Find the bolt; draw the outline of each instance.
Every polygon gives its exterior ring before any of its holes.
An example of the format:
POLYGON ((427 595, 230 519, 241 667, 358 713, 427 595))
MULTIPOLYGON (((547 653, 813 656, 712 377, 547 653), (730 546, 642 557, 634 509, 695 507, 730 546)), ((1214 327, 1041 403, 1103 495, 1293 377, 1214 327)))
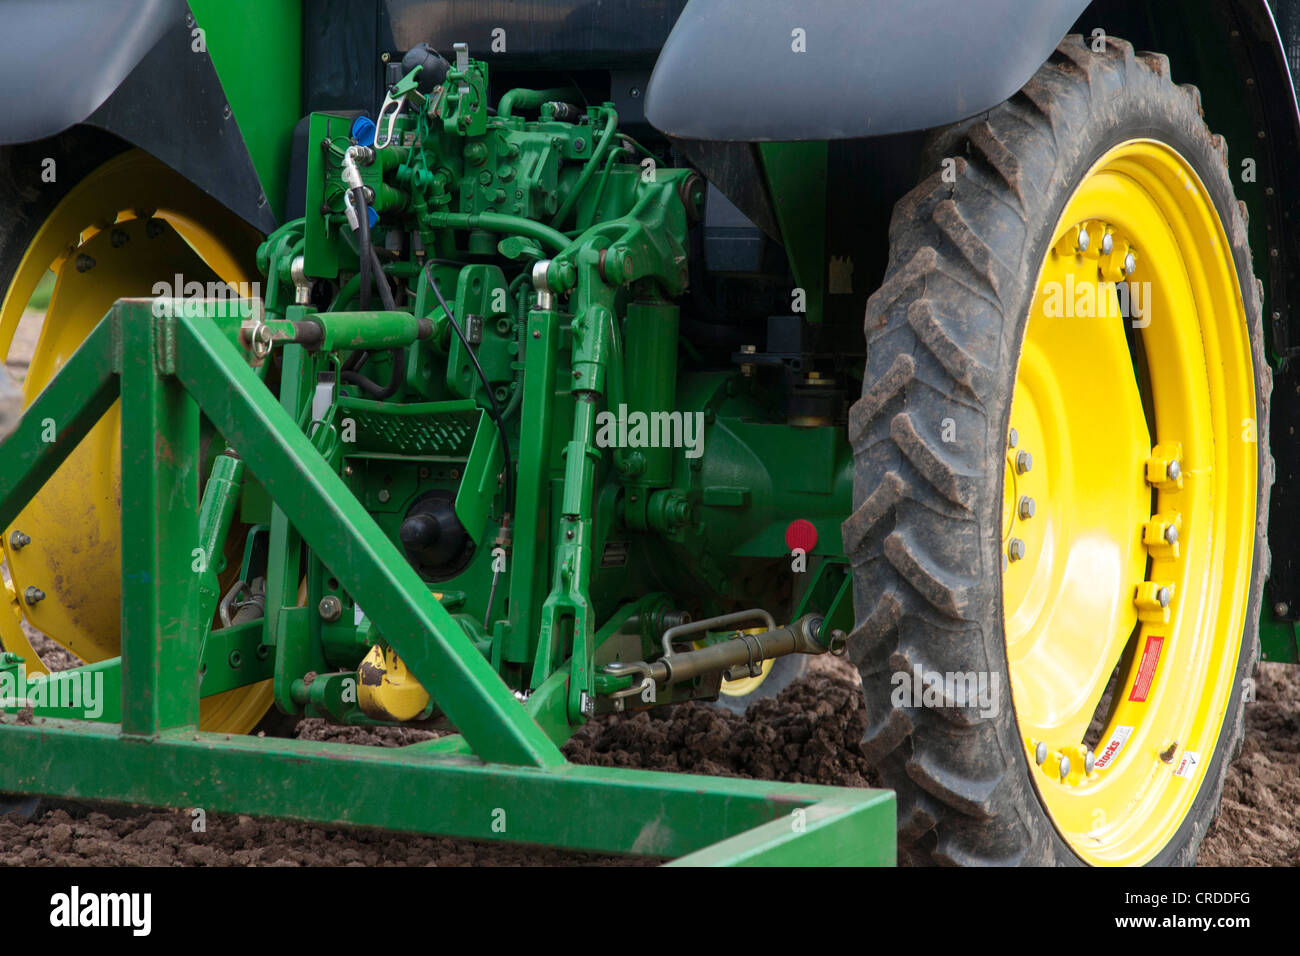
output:
POLYGON ((386 503, 390 500, 391 496, 390 492, 386 489, 380 489, 377 495, 377 497, 380 503, 386 503))
POLYGON ((1033 498, 1026 496, 1022 496, 1019 502, 1019 517, 1022 519, 1028 519, 1033 517, 1035 513, 1035 503, 1033 498))
POLYGON ((1008 556, 1011 561, 1017 561, 1024 558, 1026 551, 1024 541, 1018 538, 1012 538, 1008 545, 1008 556))
POLYGON ((1048 754, 1048 750, 1046 744, 1040 741, 1036 744, 1035 751, 1035 757, 1036 763, 1040 766, 1046 762, 1048 754))
POLYGON ((1032 455, 1026 451, 1022 451, 1018 453, 1016 460, 1016 467, 1017 473, 1022 474, 1029 472, 1032 467, 1032 455))
POLYGON ((1071 764, 1068 756, 1062 755, 1059 765, 1059 771, 1061 780, 1063 781, 1068 777, 1071 768, 1071 764))
POLYGON ((130 237, 123 229, 112 229, 110 236, 110 241, 113 248, 120 248, 129 242, 130 237))
POLYGON ((242 664, 242 654, 237 650, 232 650, 228 657, 228 664, 231 669, 238 669, 242 664))
POLYGON ((320 601, 318 607, 318 611, 322 620, 329 623, 339 620, 342 614, 342 604, 340 598, 335 595, 326 595, 320 601))
POLYGON ((1010 431, 1008 441, 1009 448, 1014 449, 1018 443, 1018 433, 1015 428, 1011 428, 1010 431))
POLYGON ((1181 466, 1177 458, 1169 461, 1166 470, 1168 478, 1172 481, 1177 481, 1181 476, 1181 466))
POLYGON ((1166 527, 1163 535, 1165 542, 1171 545, 1178 543, 1178 532, 1176 527, 1171 524, 1166 527))
POLYGON ((1102 242, 1102 252, 1108 255, 1113 251, 1113 237, 1110 233, 1106 233, 1103 237, 1102 242))
POLYGON ((574 148, 576 152, 582 152, 585 148, 586 143, 584 139, 579 138, 574 140, 574 148))
POLYGON ((230 119, 232 114, 231 107, 227 103, 223 108, 222 114, 224 119, 230 119))
POLYGON ((90 256, 84 253, 78 255, 75 261, 75 268, 80 273, 84 273, 94 268, 96 264, 96 260, 90 256))
POLYGON ((156 238, 163 233, 165 226, 164 222, 156 218, 149 218, 146 223, 145 231, 147 238, 152 239, 156 238))
POLYGON ((1095 753, 1090 749, 1086 752, 1084 761, 1085 773, 1089 775, 1093 773, 1095 765, 1095 753))
POLYGON ((1277 617, 1285 617, 1289 610, 1289 605, 1285 602, 1279 602, 1275 604, 1274 611, 1277 617))
POLYGON ((20 530, 16 530, 11 533, 10 540, 10 545, 13 550, 17 551, 22 549, 31 542, 31 538, 20 530))
POLYGON ((45 599, 46 595, 42 590, 34 586, 30 586, 25 589, 24 596, 26 602, 29 606, 33 606, 45 599))
POLYGON ((352 476, 354 472, 353 466, 350 465, 346 465, 343 470, 344 476, 352 476))
POLYGON ((540 339, 541 335, 540 330, 533 330, 532 335, 533 339, 540 339))
POLYGON ((1126 254, 1124 261, 1124 270, 1126 275, 1132 275, 1136 268, 1136 260, 1134 254, 1130 252, 1126 254))
POLYGON ((1156 597, 1158 602, 1162 608, 1166 608, 1170 605, 1172 594, 1170 588, 1166 586, 1158 589, 1156 597))
POLYGON ((1159 755, 1161 761, 1167 763, 1171 763, 1176 753, 1178 745, 1178 741, 1174 741, 1163 751, 1159 755))
POLYGON ((1090 238, 1086 229, 1081 228, 1078 233, 1077 238, 1077 243, 1078 249, 1083 252, 1088 250, 1090 243, 1090 238))

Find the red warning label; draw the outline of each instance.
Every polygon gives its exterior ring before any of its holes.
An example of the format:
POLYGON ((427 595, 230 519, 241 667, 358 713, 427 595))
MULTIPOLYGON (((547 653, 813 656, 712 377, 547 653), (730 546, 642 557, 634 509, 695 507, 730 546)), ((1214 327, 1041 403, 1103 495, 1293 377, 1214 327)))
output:
POLYGON ((1136 702, 1146 702, 1150 690, 1164 641, 1164 637, 1149 635, 1146 640, 1139 666, 1128 700, 1136 702))

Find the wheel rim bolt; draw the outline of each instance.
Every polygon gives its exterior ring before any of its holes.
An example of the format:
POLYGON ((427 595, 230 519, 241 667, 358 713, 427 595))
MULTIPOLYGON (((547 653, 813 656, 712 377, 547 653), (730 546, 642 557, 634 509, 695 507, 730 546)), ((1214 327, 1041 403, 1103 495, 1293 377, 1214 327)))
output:
POLYGON ((1060 760, 1059 767, 1059 772, 1060 776, 1063 781, 1068 777, 1071 769, 1071 763, 1069 757, 1063 755, 1060 760))
POLYGON ((1113 237, 1109 232, 1102 237, 1102 252, 1107 255, 1111 253, 1113 249, 1113 237))
POLYGON ((1048 755, 1048 750, 1046 744, 1040 740, 1035 747, 1035 760, 1037 764, 1041 766, 1046 762, 1048 755))
POLYGON ((1177 543, 1179 538, 1177 528, 1171 524, 1166 527, 1163 535, 1165 542, 1171 545, 1177 543))
POLYGON ((1157 599, 1161 607, 1167 607, 1170 605, 1172 595, 1169 587, 1161 587, 1157 592, 1157 599))
POLYGON ((1086 228, 1081 228, 1078 233, 1077 238, 1077 246, 1081 252, 1085 252, 1088 250, 1090 243, 1090 238, 1086 228))
POLYGON ((30 586, 25 589, 24 594, 25 601, 29 606, 33 606, 45 599, 46 595, 42 590, 34 586, 30 586))
POLYGON ((1008 556, 1011 561, 1017 561, 1024 558, 1026 551, 1024 541, 1018 538, 1012 538, 1009 543, 1008 548, 1008 556))
POLYGON ((1022 451, 1017 454, 1016 461, 1016 467, 1017 473, 1022 474, 1029 472, 1032 467, 1032 455, 1026 451, 1022 451))
POLYGON ((1022 496, 1019 502, 1018 514, 1020 518, 1026 520, 1032 518, 1035 513, 1035 502, 1032 497, 1022 496))
POLYGON ((1011 428, 1010 430, 1008 442, 1009 448, 1014 449, 1018 443, 1018 433, 1015 428, 1011 428))
POLYGON ((10 545, 12 549, 16 551, 20 550, 31 543, 31 538, 26 534, 19 530, 15 530, 11 533, 10 540, 10 545))
POLYGON ((1180 463, 1177 459, 1169 460, 1166 471, 1168 478, 1173 481, 1177 481, 1181 476, 1181 467, 1180 463))
POLYGON ((1093 773, 1095 766, 1095 754, 1092 750, 1088 750, 1085 755, 1084 762, 1085 773, 1089 775, 1093 773))
POLYGON ((1132 275, 1136 268, 1136 259, 1132 252, 1126 254, 1124 261, 1124 270, 1126 275, 1132 275))

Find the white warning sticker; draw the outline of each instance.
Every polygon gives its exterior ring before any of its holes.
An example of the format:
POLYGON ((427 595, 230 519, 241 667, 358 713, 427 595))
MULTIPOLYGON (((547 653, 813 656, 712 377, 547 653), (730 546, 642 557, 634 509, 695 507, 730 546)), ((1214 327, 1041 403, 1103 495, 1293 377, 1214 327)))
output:
POLYGON ((1185 751, 1173 774, 1178 777, 1189 778, 1193 777, 1200 760, 1198 753, 1190 751, 1185 751))
POLYGON ((1118 725, 1114 729, 1106 743, 1097 755, 1094 766, 1098 769, 1103 769, 1113 762, 1120 752, 1129 738, 1134 728, 1127 725, 1118 725))

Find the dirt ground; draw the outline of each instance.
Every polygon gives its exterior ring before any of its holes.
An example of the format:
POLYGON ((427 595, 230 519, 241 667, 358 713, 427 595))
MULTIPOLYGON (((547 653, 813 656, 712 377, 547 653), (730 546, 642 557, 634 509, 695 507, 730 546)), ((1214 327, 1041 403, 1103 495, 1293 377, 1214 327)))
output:
MULTIPOLYGON (((221 865, 302 866, 325 865, 514 866, 631 865, 653 862, 538 849, 223 815, 209 815, 205 832, 192 832, 190 816, 182 811, 71 807, 45 810, 33 819, 0 816, 0 865, 221 865)), ((602 717, 566 745, 566 756, 577 763, 851 786, 870 786, 878 781, 857 746, 866 722, 855 676, 828 659, 775 700, 759 702, 742 717, 707 705, 689 705, 629 718, 602 717)), ((1300 864, 1300 776, 1296 773, 1300 743, 1300 675, 1289 666, 1261 665, 1256 701, 1247 705, 1247 736, 1241 755, 1229 772, 1221 815, 1202 846, 1200 866, 1300 864)), ((335 728, 315 720, 299 723, 298 737, 394 747, 433 734, 407 730, 395 732, 335 728)))

